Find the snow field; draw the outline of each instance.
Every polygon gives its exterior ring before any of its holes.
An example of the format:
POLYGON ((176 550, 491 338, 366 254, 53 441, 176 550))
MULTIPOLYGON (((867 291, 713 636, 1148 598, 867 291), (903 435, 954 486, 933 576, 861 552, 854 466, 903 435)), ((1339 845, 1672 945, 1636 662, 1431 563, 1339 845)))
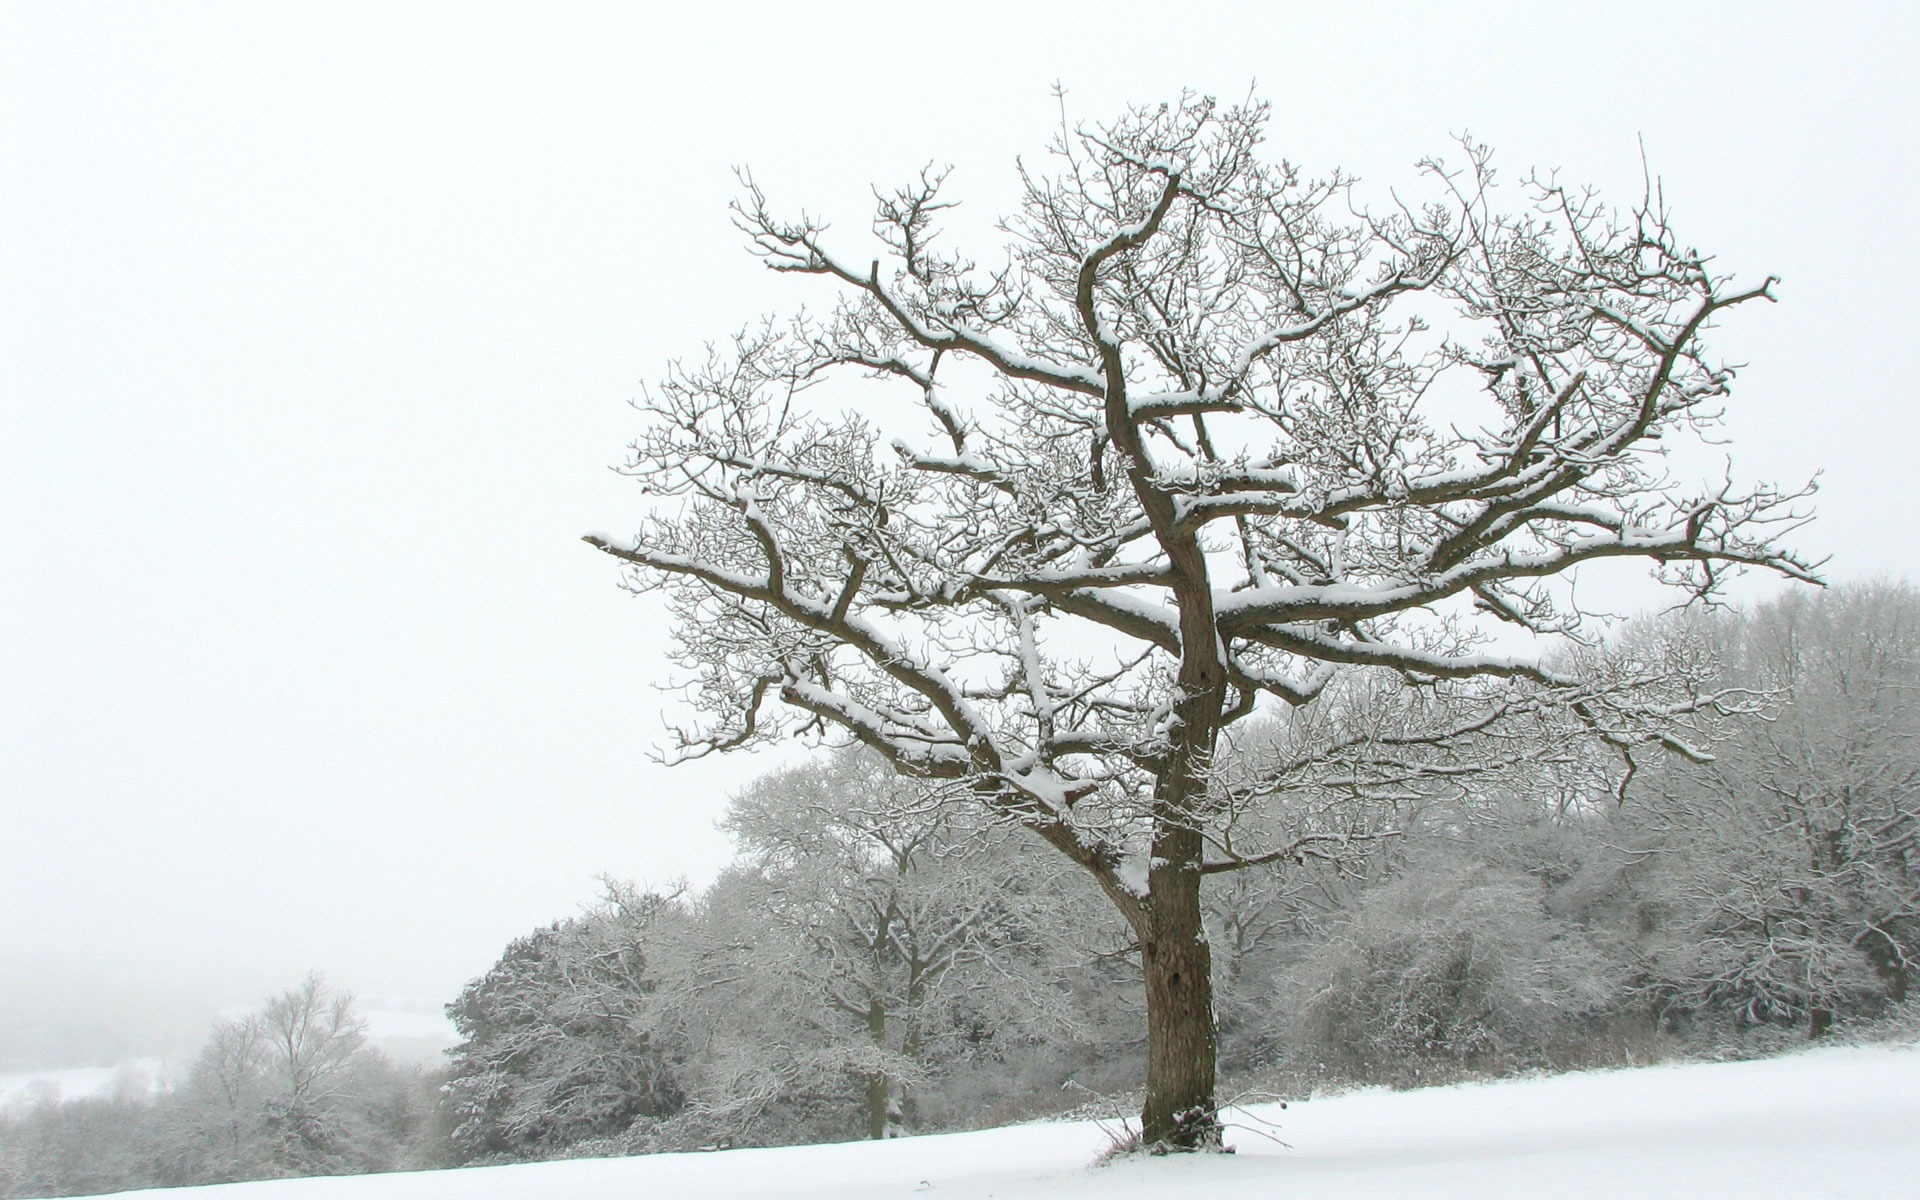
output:
POLYGON ((1772 1060, 1585 1073, 1404 1092, 1369 1090, 1235 1113, 1232 1156, 1142 1158, 1091 1167, 1110 1135, 1097 1123, 1035 1124, 995 1130, 846 1144, 576 1161, 422 1173, 266 1182, 136 1194, 169 1200, 868 1200, 921 1196, 937 1200, 1170 1200, 1325 1200, 1391 1196, 1393 1200, 1700 1197, 1860 1200, 1920 1197, 1920 1046, 1818 1049, 1772 1060))

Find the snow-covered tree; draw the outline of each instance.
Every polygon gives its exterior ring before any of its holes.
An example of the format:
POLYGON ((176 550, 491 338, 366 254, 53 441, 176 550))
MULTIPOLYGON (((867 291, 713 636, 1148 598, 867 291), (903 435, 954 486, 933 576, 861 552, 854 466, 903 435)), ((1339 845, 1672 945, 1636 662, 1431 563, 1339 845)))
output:
POLYGON ((665 1022, 655 996, 662 982, 654 960, 656 946, 686 925, 678 898, 615 886, 606 904, 513 941, 487 974, 471 982, 446 1010, 462 1040, 450 1053, 452 1071, 444 1091, 454 1119, 451 1137, 463 1162, 511 1161, 554 1156, 590 1139, 622 1137, 639 1121, 660 1119, 676 1113, 683 1099, 673 1059, 660 1030, 665 1022))
POLYGON ((1908 996, 1920 961, 1920 691, 1920 595, 1909 584, 1844 586, 1817 596, 1789 595, 1709 631, 1723 641, 1731 678, 1776 700, 1766 719, 1738 722, 1712 763, 1663 771, 1626 819, 1644 855, 1642 890, 1656 926, 1648 942, 1649 990, 1669 1013, 1723 1011, 1748 1024, 1802 1025, 1817 1035, 1835 1018, 1908 996))
POLYGON ((1253 844, 1228 832, 1239 803, 1212 779, 1223 732, 1270 707, 1311 707, 1343 666, 1382 667, 1412 687, 1451 692, 1467 728, 1485 729, 1507 705, 1557 704, 1619 744, 1659 735, 1625 719, 1572 672, 1489 650, 1480 633, 1491 624, 1534 636, 1580 631, 1584 619, 1554 582, 1584 563, 1639 558, 1684 595, 1707 596, 1736 564, 1809 574, 1772 540, 1797 499, 1766 486, 1684 489, 1668 478, 1659 451, 1711 424, 1734 379, 1700 340, 1724 311, 1768 296, 1771 281, 1739 286, 1675 235, 1653 198, 1622 214, 1549 178, 1526 181, 1513 211, 1500 208, 1487 152, 1469 144, 1458 168, 1423 164, 1430 200, 1362 213, 1343 177, 1314 180, 1264 152, 1268 107, 1191 97, 1060 135, 1045 169, 1024 164, 1005 259, 980 268, 942 240, 943 174, 879 195, 870 248, 847 243, 816 218, 780 216, 749 178, 736 221, 770 269, 821 280, 838 295, 827 312, 754 326, 700 362, 673 366, 648 394, 630 469, 658 499, 635 537, 587 539, 631 567, 631 586, 666 593, 700 721, 683 734, 686 755, 745 746, 799 726, 851 736, 909 775, 940 781, 1029 830, 1085 870, 1133 928, 1145 970, 1149 1048, 1144 1140, 1160 1147, 1216 1144, 1216 1035, 1201 880, 1336 843, 1253 844), (1479 682, 1525 681, 1525 698, 1479 682))
POLYGON ((356 1173, 393 1167, 421 1114, 415 1110, 420 1081, 366 1044, 364 1020, 357 1014, 352 995, 311 974, 301 984, 269 999, 261 1010, 217 1023, 177 1093, 162 1108, 166 1128, 161 1175, 170 1184, 236 1181, 257 1178, 356 1173))
POLYGON ((1427 860, 1364 892, 1311 955, 1282 977, 1279 994, 1295 1003, 1282 1015, 1289 1053, 1347 1077, 1404 1084, 1427 1080, 1435 1069, 1493 1071, 1552 1065, 1551 1052, 1604 1012, 1619 994, 1617 969, 1576 925, 1551 914, 1548 882, 1539 875, 1478 863, 1460 847, 1450 856, 1427 860))
MULTIPOLYGON (((743 859, 723 886, 753 919, 710 941, 747 944, 760 974, 780 974, 797 996, 816 1053, 840 1053, 864 1075, 865 1131, 874 1138, 898 1134, 907 1124, 908 1086, 970 1056, 1030 1053, 1045 1038, 1069 1039, 1077 1022, 1068 998, 1070 974, 1086 965, 1057 930, 1072 906, 1050 864, 975 813, 929 796, 868 751, 851 749, 761 778, 734 799, 725 824, 737 837, 743 859)), ((1099 935, 1096 913, 1081 932, 1091 941, 1099 935)))
POLYGON ((971 1120, 962 1096, 982 1097, 989 1076, 1058 1088, 1075 1054, 1102 1043, 1111 1028, 1081 1004, 1081 973, 1095 954, 1124 944, 1119 921, 1066 882, 1054 857, 982 816, 926 797, 869 752, 847 751, 767 775, 733 798, 726 823, 740 843, 737 860, 699 895, 662 895, 612 883, 606 903, 516 940, 447 1010, 461 1036, 445 1091, 462 1162, 511 1161, 579 1153, 838 1140, 900 1133, 908 1123, 947 1126, 971 1120))
POLYGON ((253 1023, 260 1044, 269 1124, 276 1134, 284 1164, 299 1175, 340 1173, 358 1167, 365 1150, 349 1135, 359 1116, 348 1102, 353 1097, 356 1059, 365 1046, 366 1023, 355 1011, 352 993, 328 986, 318 975, 310 974, 299 986, 272 997, 253 1023))
POLYGON ((0 1198, 107 1194, 128 1191, 160 1182, 154 1160, 166 1150, 153 1105, 145 1096, 89 1096, 62 1098, 56 1089, 29 1106, 17 1102, 0 1108, 0 1198))
POLYGON ((983 1077, 1038 1079, 1037 1060, 1059 1065, 1106 1031, 1083 1011, 1076 988, 1095 950, 1118 948, 1123 935, 1063 882, 1052 857, 968 809, 931 798, 870 753, 852 748, 764 776, 733 798, 725 823, 738 839, 739 856, 695 904, 684 936, 658 948, 659 1005, 674 1023, 688 1105, 646 1145, 753 1144, 893 1136, 911 1126, 968 1122, 963 1096, 981 1097, 983 1077))

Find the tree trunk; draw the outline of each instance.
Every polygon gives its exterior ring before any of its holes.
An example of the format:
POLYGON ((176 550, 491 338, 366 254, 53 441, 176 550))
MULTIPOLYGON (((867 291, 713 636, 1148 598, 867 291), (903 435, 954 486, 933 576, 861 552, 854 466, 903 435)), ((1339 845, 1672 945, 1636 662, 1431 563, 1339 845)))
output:
POLYGON ((1809 1039, 1817 1039, 1825 1035, 1832 1025, 1835 1017, 1834 1011, 1828 1007, 1811 1007, 1809 1025, 1809 1039))
POLYGON ((867 1090, 867 1114, 868 1136, 873 1139, 884 1139, 897 1134, 890 1116, 896 1110, 893 1103, 894 1093, 892 1082, 884 1072, 876 1071, 869 1075, 867 1090))
MULTIPOLYGON (((892 1081, 884 1071, 876 1070, 868 1076, 866 1108, 869 1137, 881 1140, 892 1135, 890 1115, 895 1109, 893 1104, 894 1090, 892 1081)), ((878 997, 869 997, 868 1026, 871 1044, 878 1050, 884 1051, 886 1040, 886 1014, 884 1004, 878 997)))
POLYGON ((1215 1093, 1217 1048, 1210 956, 1200 905, 1200 836, 1193 830, 1165 832, 1155 843, 1155 865, 1149 875, 1150 906, 1141 948, 1146 987, 1149 1036, 1148 1090, 1142 1116, 1142 1145, 1152 1148, 1185 1150, 1216 1148, 1222 1143, 1215 1093))

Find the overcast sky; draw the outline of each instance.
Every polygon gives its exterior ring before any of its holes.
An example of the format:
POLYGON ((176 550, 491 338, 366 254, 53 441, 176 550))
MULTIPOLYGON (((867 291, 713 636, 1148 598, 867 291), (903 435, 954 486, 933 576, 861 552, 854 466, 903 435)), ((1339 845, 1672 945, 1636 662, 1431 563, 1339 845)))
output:
POLYGON ((446 1000, 517 935, 592 901, 598 876, 705 879, 727 855, 712 825, 727 792, 770 764, 762 757, 666 770, 649 760, 671 711, 660 609, 619 592, 612 564, 577 540, 587 530, 629 531, 642 498, 611 471, 635 423, 626 403, 665 360, 817 289, 760 271, 726 220, 735 164, 749 164, 777 202, 865 230, 870 183, 899 181, 928 160, 956 164, 952 190, 983 223, 1012 195, 1014 155, 1037 156, 1058 119, 1052 84, 1088 119, 1191 89, 1274 100, 1273 149, 1317 172, 1340 165, 1385 189, 1463 129, 1492 144, 1509 175, 1543 165, 1632 201, 1644 142, 1683 234, 1742 276, 1782 275, 1779 305, 1740 310, 1714 345, 1748 363, 1728 415, 1735 475, 1792 482, 1825 469, 1820 520, 1797 538, 1837 576, 1920 575, 1914 382, 1916 22, 1911 4, 1027 3, 718 6, 659 18, 656 6, 8 4, 0 31, 0 890, 0 973, 86 960, 130 976, 216 979, 244 999, 317 967, 352 989, 446 1000))

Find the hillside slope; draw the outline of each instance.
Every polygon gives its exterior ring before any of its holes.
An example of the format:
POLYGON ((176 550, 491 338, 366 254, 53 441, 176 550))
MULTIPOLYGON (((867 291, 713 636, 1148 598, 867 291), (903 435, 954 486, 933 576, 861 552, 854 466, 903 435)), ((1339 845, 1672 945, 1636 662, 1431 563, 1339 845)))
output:
POLYGON ((1766 1061, 1670 1066, 1400 1092, 1373 1090, 1253 1110, 1237 1119, 1235 1156, 1132 1160, 1090 1168, 1109 1135, 1094 1123, 1045 1124, 885 1142, 595 1160, 426 1173, 245 1184, 136 1194, 178 1200, 626 1200, 636 1197, 825 1200, 931 1197, 935 1200, 1143 1200, 1181 1195, 1227 1200, 1473 1197, 1477 1200, 1707 1196, 1909 1198, 1920 1193, 1920 1048, 1829 1048, 1766 1061))

